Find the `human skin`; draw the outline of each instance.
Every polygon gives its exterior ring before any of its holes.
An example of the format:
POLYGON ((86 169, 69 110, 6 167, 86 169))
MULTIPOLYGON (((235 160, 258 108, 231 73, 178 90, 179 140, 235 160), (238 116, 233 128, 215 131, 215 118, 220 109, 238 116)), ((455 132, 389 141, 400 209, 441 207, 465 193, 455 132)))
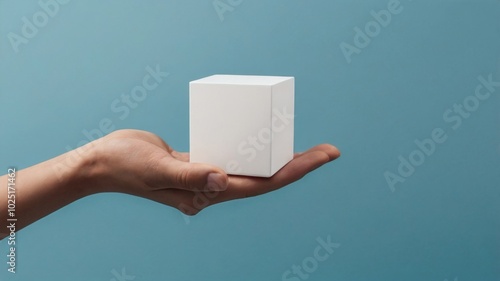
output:
MULTIPOLYGON (((90 195, 105 192, 120 192, 153 200, 178 209, 188 215, 194 215, 208 206, 230 200, 260 195, 280 188, 300 179, 309 172, 339 157, 340 153, 338 149, 328 144, 317 145, 302 153, 295 154, 294 158, 271 178, 264 178, 228 175, 222 170, 212 165, 197 163, 189 163, 189 153, 181 153, 174 150, 159 137, 150 132, 135 130, 119 130, 77 149, 25 169, 16 172, 15 182, 16 232, 43 217, 77 200, 90 195), (206 194, 204 204, 197 204, 200 194, 206 194)), ((0 176, 0 232, 8 231, 6 225, 8 217, 8 175, 0 176)), ((9 233, 0 233, 0 239, 7 237, 9 233)))

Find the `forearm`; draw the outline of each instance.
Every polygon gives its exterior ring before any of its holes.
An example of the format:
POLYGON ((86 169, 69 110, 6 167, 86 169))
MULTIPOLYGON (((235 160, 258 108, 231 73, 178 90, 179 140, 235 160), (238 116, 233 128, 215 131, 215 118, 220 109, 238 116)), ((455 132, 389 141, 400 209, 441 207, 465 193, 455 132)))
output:
POLYGON ((57 210, 72 202, 95 192, 93 189, 91 180, 92 168, 94 164, 92 157, 92 144, 89 144, 79 151, 75 150, 64 154, 57 157, 33 166, 16 172, 15 178, 5 175, 0 178, 0 240, 8 235, 8 231, 7 226, 11 223, 6 220, 10 218, 8 208, 9 203, 14 203, 15 207, 15 225, 16 231, 57 210), (10 195, 8 189, 9 178, 16 183, 11 186, 10 195), (9 200, 13 200, 15 193, 15 202, 9 200))

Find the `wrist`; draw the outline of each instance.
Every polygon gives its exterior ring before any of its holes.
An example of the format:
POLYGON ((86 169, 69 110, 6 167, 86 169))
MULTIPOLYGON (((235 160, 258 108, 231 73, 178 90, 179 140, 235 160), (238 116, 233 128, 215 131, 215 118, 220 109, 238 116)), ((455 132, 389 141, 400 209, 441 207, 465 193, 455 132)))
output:
POLYGON ((104 173, 104 168, 98 154, 96 148, 98 141, 93 141, 83 146, 63 154, 56 165, 56 173, 63 186, 71 186, 73 191, 79 198, 101 192, 102 187, 99 183, 104 173))

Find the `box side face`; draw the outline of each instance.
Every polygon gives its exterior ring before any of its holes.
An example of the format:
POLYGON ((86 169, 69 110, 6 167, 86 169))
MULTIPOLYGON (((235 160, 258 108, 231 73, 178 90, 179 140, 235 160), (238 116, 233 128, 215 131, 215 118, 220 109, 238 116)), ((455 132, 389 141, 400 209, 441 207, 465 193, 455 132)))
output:
POLYGON ((218 74, 203 78, 198 80, 192 81, 192 83, 215 84, 222 84, 245 85, 255 85, 272 86, 284 82, 292 77, 276 76, 269 76, 247 75, 232 75, 218 74))
POLYGON ((272 174, 276 173, 280 169, 293 158, 294 150, 294 104, 295 92, 294 77, 287 80, 274 86, 272 90, 272 133, 272 154, 271 158, 272 174))
POLYGON ((208 163, 217 166, 231 174, 262 176, 267 176, 271 169, 271 147, 263 145, 257 138, 259 132, 262 128, 270 126, 271 104, 271 87, 263 86, 250 86, 190 83, 190 162, 208 163))

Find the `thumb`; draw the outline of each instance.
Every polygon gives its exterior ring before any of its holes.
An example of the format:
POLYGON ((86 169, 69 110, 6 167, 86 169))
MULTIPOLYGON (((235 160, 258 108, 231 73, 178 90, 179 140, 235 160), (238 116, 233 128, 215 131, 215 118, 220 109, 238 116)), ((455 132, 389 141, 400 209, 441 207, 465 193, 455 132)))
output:
POLYGON ((190 163, 178 160, 177 159, 168 157, 162 159, 161 168, 162 180, 167 188, 173 188, 194 191, 223 191, 227 189, 228 181, 228 176, 222 169, 208 164, 198 163, 190 163))

